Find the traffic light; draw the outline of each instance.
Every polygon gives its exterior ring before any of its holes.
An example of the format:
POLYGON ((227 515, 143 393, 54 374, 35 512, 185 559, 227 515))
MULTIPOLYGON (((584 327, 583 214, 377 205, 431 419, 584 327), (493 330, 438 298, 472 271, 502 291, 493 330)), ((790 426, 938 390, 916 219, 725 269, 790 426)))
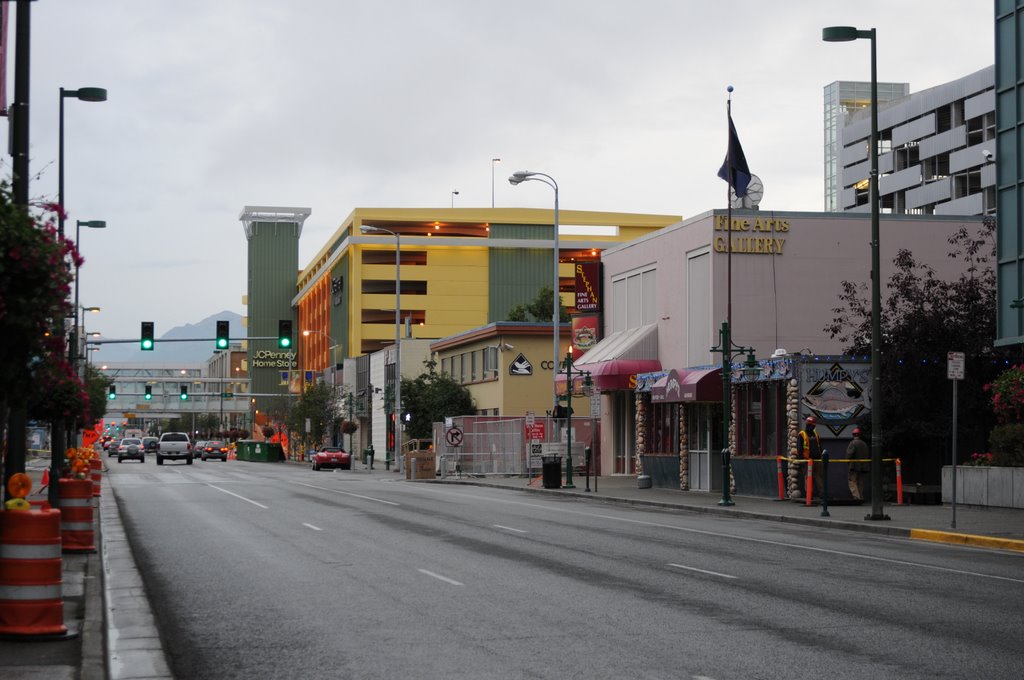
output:
POLYGON ((148 401, 148 400, 152 400, 152 386, 146 384, 145 389, 144 399, 148 401))
POLYGON ((216 349, 227 349, 229 346, 229 321, 225 320, 218 320, 216 323, 216 349))
POLYGON ((116 399, 116 386, 112 383, 108 388, 108 400, 112 400, 116 399))
POLYGON ((180 397, 179 395, 180 400, 184 401, 188 400, 188 385, 181 385, 180 388, 180 397))
POLYGON ((291 320, 279 320, 278 343, 278 347, 282 349, 290 349, 293 343, 293 325, 291 320))
POLYGON ((143 321, 141 324, 141 339, 140 341, 141 349, 147 351, 152 351, 154 348, 154 322, 143 321))

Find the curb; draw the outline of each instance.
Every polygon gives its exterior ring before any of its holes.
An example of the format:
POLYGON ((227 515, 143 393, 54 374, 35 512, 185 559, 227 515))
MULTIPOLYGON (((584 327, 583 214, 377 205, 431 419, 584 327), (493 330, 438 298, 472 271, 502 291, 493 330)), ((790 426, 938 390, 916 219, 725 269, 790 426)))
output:
POLYGON ((521 488, 472 480, 415 480, 428 483, 465 485, 526 491, 533 493, 554 493, 561 496, 608 502, 618 504, 673 509, 692 513, 780 522, 852 531, 967 546, 1024 552, 1024 540, 998 538, 989 536, 879 525, 865 525, 848 522, 809 517, 801 518, 735 509, 692 505, 609 496, 589 496, 577 491, 566 491, 525 486, 521 488))
POLYGON ((932 530, 916 529, 910 529, 910 537, 913 539, 977 547, 1014 551, 1024 553, 1024 540, 1008 539, 986 536, 932 530))

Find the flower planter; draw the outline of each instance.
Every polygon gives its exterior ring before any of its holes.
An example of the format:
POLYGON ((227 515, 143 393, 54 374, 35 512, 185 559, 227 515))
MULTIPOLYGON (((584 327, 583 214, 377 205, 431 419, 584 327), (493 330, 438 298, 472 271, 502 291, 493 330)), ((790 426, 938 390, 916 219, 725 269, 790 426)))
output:
MULTIPOLYGON (((979 466, 956 466, 956 502, 960 504, 980 506, 1001 507, 1024 509, 1024 468, 1014 467, 979 466)), ((942 470, 942 499, 945 504, 953 501, 952 466, 944 466, 942 470)))

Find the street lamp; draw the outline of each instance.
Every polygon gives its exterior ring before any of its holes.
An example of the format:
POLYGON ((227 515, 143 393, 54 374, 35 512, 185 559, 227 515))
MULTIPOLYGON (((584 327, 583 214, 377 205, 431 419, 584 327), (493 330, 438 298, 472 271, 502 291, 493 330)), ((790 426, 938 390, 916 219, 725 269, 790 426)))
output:
POLYGON ((869 520, 888 520, 882 509, 882 452, 881 448, 882 424, 881 341, 880 256, 879 198, 878 185, 879 174, 878 163, 878 104, 877 81, 876 28, 862 30, 848 26, 833 26, 822 29, 822 39, 827 42, 842 42, 864 39, 870 40, 871 101, 870 166, 871 254, 871 366, 872 378, 871 401, 871 488, 872 512, 864 517, 869 520))
MULTIPOLYGON (((75 248, 80 254, 80 231, 81 227, 94 228, 98 229, 102 228, 106 228, 106 222, 101 220, 84 221, 76 220, 76 229, 75 248)), ((73 367, 77 358, 76 356, 79 339, 80 330, 78 324, 78 316, 76 313, 73 342, 68 345, 74 348, 70 350, 70 358, 73 367)), ((79 309, 79 272, 80 268, 76 260, 75 271, 75 299, 74 301, 75 309, 79 309)), ((95 311, 99 311, 99 308, 94 308, 95 311)))
POLYGON ((508 180, 514 187, 525 181, 538 181, 548 185, 554 190, 553 248, 553 308, 552 313, 553 335, 553 361, 552 365, 553 381, 553 402, 552 417, 558 405, 557 382, 558 369, 560 356, 559 348, 560 330, 559 256, 560 252, 559 237, 559 191, 557 183, 552 176, 540 172, 526 171, 515 171, 508 180))
POLYGON ((456 189, 451 191, 451 206, 453 209, 454 205, 454 202, 455 196, 459 195, 460 192, 456 189))
MULTIPOLYGON (((589 393, 592 388, 592 379, 590 371, 574 370, 571 350, 566 354, 564 362, 566 377, 566 427, 567 449, 566 483, 563 488, 576 488, 572 481, 572 455, 571 451, 572 437, 572 401, 574 394, 574 377, 583 377, 584 381, 583 386, 584 393, 589 393)), ((589 475, 587 485, 589 491, 589 475)))
MULTIPOLYGON (((399 415, 401 408, 401 302, 400 291, 401 287, 400 252, 400 235, 396 232, 380 227, 363 225, 360 230, 365 234, 389 234, 395 238, 396 244, 396 250, 395 265, 396 269, 395 300, 395 386, 393 406, 394 438, 394 455, 397 471, 402 472, 402 463, 400 457, 400 429, 401 425, 399 415)), ((390 469, 390 463, 386 461, 386 469, 390 469)))
POLYGON ((491 175, 492 203, 492 208, 496 207, 495 206, 495 193, 494 172, 495 166, 501 163, 501 158, 491 158, 491 175))
POLYGON ((711 352, 722 352, 723 413, 723 434, 722 467, 723 472, 722 489, 722 497, 718 505, 731 506, 735 504, 731 498, 731 446, 729 434, 731 425, 732 395, 731 382, 732 358, 746 353, 747 357, 743 370, 747 373, 756 373, 759 369, 754 353, 754 348, 735 345, 731 340, 729 321, 723 321, 720 333, 720 345, 711 348, 711 352))

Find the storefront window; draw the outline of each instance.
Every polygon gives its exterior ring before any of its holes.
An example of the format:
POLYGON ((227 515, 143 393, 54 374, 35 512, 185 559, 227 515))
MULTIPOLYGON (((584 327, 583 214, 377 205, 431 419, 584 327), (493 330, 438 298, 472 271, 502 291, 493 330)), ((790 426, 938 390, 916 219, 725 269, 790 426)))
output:
POLYGON ((736 387, 737 409, 737 454, 748 456, 768 456, 785 455, 785 443, 782 438, 785 428, 784 391, 785 381, 771 381, 744 384, 736 387))
POLYGON ((652 416, 649 423, 650 429, 648 440, 650 444, 649 452, 656 454, 679 454, 678 404, 652 404, 652 416))

